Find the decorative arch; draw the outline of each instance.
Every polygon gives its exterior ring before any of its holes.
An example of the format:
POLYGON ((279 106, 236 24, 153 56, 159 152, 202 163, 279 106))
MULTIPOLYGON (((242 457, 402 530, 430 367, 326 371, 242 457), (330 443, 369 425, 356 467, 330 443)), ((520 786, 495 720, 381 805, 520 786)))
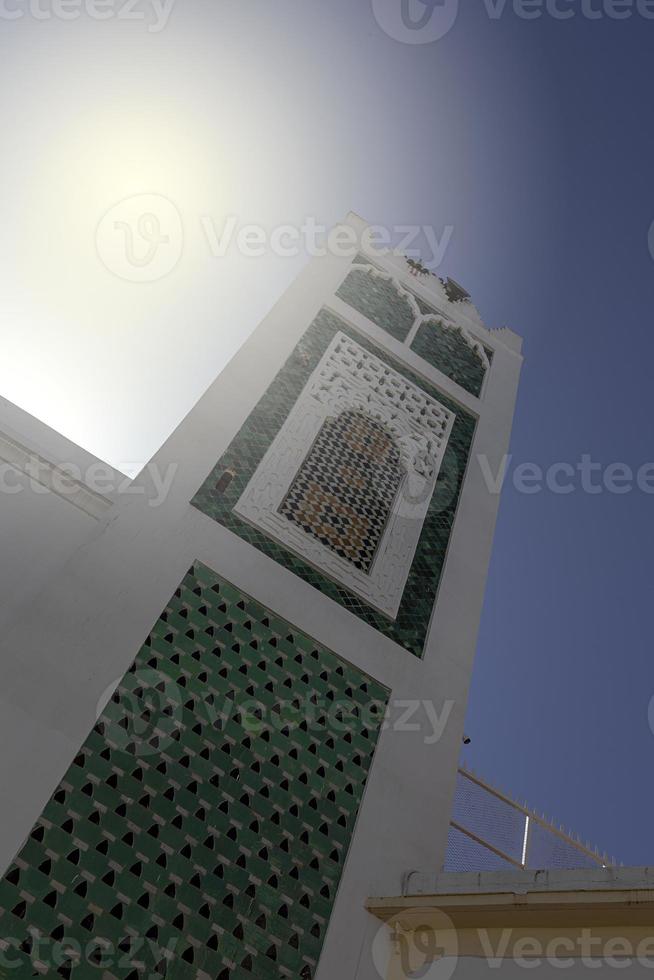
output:
POLYGON ((384 424, 358 409, 348 409, 326 419, 279 508, 278 512, 359 570, 369 573, 379 547, 396 498, 406 472, 393 435, 384 424))
POLYGON ((364 256, 358 255, 348 275, 336 293, 339 298, 399 341, 409 346, 414 352, 476 397, 480 396, 490 362, 484 345, 460 323, 453 322, 436 311, 424 300, 402 286, 394 276, 368 263, 364 256))
POLYGON ((485 349, 482 343, 472 336, 473 335, 460 324, 449 322, 445 320, 437 314, 428 314, 421 317, 418 326, 418 328, 426 324, 436 325, 442 329, 451 331, 458 334, 463 342, 477 357, 485 370, 490 369, 490 363, 485 349))
POLYGON ((338 331, 233 509, 240 517, 252 523, 386 615, 395 618, 433 494, 455 415, 430 395, 343 333, 338 331))

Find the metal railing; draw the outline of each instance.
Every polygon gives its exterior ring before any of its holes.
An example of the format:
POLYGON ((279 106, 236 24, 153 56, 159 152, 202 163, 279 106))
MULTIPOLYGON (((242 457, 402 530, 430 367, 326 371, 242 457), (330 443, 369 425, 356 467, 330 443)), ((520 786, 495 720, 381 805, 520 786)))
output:
POLYGON ((517 869, 578 869, 616 866, 616 861, 540 816, 535 812, 517 803, 465 769, 459 769, 444 871, 493 871, 517 869))

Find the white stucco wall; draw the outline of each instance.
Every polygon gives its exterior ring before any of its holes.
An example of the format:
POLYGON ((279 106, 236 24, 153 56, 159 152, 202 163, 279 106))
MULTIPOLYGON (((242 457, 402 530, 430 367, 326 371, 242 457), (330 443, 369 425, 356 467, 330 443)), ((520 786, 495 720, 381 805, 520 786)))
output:
POLYGON ((124 478, 110 467, 80 449, 39 421, 0 397, 0 631, 8 628, 12 622, 31 615, 35 595, 49 582, 89 536, 95 533, 98 513, 106 512, 124 478), (90 492, 81 499, 76 487, 59 468, 62 464, 70 468, 71 473, 96 482, 103 490, 102 494, 90 492), (106 504, 98 508, 94 504, 104 496, 106 504), (28 461, 28 471, 19 464, 28 461))

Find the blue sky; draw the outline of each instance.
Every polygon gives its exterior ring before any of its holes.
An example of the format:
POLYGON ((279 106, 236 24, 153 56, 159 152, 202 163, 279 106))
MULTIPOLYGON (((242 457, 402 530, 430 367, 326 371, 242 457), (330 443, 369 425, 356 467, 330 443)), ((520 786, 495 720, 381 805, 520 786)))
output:
MULTIPOLYGON (((653 458, 650 412, 654 267, 648 248, 648 230, 654 217, 651 177, 654 143, 647 97, 654 29, 653 22, 543 21, 510 23, 511 47, 521 52, 521 67, 512 84, 530 89, 532 121, 544 118, 550 148, 530 176, 530 191, 507 180, 496 188, 507 221, 484 275, 469 285, 486 316, 506 319, 524 336, 526 358, 513 436, 514 465, 531 460, 544 468, 560 460, 576 465, 585 453, 604 466, 621 461, 635 470, 653 458), (539 229, 538 203, 549 211, 548 221, 539 229)), ((503 497, 470 702, 468 726, 473 742, 465 757, 480 773, 577 831, 628 864, 652 863, 650 770, 654 746, 647 710, 654 691, 651 644, 652 496, 635 489, 629 493, 520 494, 508 480, 503 497)), ((479 26, 479 54, 498 70, 498 23, 479 26)), ((495 108, 499 125, 510 128, 509 146, 520 146, 525 123, 518 115, 506 123, 509 105, 495 108)))
POLYGON ((382 31, 369 0, 216 0, 178 0, 163 30, 153 33, 140 21, 23 17, 0 23, 0 70, 6 81, 0 119, 9 139, 0 167, 6 198, 0 244, 4 281, 0 307, 5 345, 0 372, 0 391, 98 455, 125 469, 151 456, 302 267, 306 258, 211 256, 201 238, 200 215, 220 222, 229 214, 271 227, 311 215, 328 225, 353 209, 372 223, 455 229, 441 269, 467 286, 489 326, 510 325, 525 338, 525 364, 512 446, 513 460, 501 507, 469 710, 469 764, 503 789, 549 813, 630 864, 651 862, 649 769, 654 753, 647 709, 654 690, 650 635, 654 497, 644 493, 518 493, 510 476, 522 462, 577 464, 586 453, 604 466, 621 461, 635 469, 654 458, 650 419, 654 267, 647 234, 654 217, 654 141, 650 83, 654 20, 583 17, 581 0, 558 0, 575 17, 523 20, 508 3, 498 19, 488 16, 490 1, 462 5, 451 31, 434 43, 404 44, 382 31), (178 270, 160 283, 141 288, 104 274, 90 245, 101 214, 123 196, 159 192, 174 200, 184 218, 186 245, 178 270))

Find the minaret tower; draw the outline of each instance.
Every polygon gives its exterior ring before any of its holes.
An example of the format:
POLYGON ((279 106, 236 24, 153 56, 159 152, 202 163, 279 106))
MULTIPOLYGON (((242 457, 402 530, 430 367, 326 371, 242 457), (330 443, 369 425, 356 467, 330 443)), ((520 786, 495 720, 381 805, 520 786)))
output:
POLYGON ((5 876, 0 886, 0 967, 21 967, 20 976, 138 978, 378 980, 379 922, 365 910, 370 896, 398 893, 406 872, 442 865, 499 492, 488 476, 499 473, 508 447, 521 361, 521 341, 510 329, 486 329, 465 290, 396 255, 380 254, 369 246, 364 221, 348 217, 360 245, 352 256, 327 255, 312 261, 126 494, 101 495, 80 484, 70 501, 84 523, 61 565, 16 599, 3 632, 3 665, 11 718, 0 746, 0 781, 8 794, 0 837, 5 876), (152 474, 173 474, 164 496, 152 474))

